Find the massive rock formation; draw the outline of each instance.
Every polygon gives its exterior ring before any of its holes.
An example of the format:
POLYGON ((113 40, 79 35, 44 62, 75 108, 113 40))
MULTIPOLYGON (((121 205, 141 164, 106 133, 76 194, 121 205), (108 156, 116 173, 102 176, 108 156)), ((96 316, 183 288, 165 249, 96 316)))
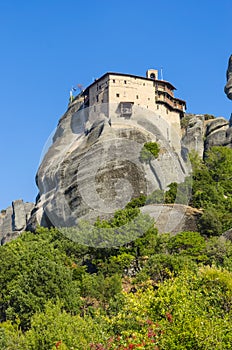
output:
MULTIPOLYGON (((1 212, 0 217, 0 239, 1 245, 17 236, 25 229, 34 230, 37 224, 47 227, 54 226, 61 227, 74 226, 82 219, 92 222, 98 217, 103 218, 109 218, 118 209, 124 207, 129 200, 142 194, 149 194, 156 189, 166 189, 171 182, 181 183, 191 170, 186 162, 188 152, 195 150, 201 158, 209 148, 216 145, 232 147, 232 116, 230 122, 223 118, 211 118, 207 115, 186 114, 183 119, 187 122, 182 129, 182 140, 180 140, 180 130, 175 130, 159 115, 136 106, 132 115, 122 116, 114 105, 101 105, 100 110, 90 109, 83 109, 83 97, 81 93, 69 106, 67 111, 60 120, 54 135, 50 142, 38 171, 36 179, 39 190, 36 205, 19 200, 13 202, 12 206, 1 212), (150 159, 146 162, 142 162, 140 155, 144 144, 150 141, 158 142, 160 149, 158 159, 150 159)), ((197 230, 197 220, 201 213, 183 205, 171 206, 161 204, 144 206, 141 211, 154 217, 160 232, 169 231, 175 233, 182 230, 197 230)), ((230 56, 227 72, 227 83, 224 90, 228 97, 232 100, 232 55, 230 56)))
MULTIPOLYGON (((60 121, 43 159, 37 174, 37 183, 39 190, 36 206, 32 203, 25 203, 21 200, 14 201, 11 206, 0 213, 0 240, 2 244, 16 237, 25 229, 34 230, 37 224, 47 227, 54 226, 62 227, 67 226, 74 226, 81 219, 93 221, 98 217, 103 218, 110 218, 117 208, 122 208, 133 197, 137 197, 141 194, 149 194, 155 189, 164 189, 172 182, 182 182, 189 171, 187 164, 183 161, 177 145, 180 140, 177 134, 175 148, 167 135, 170 130, 161 117, 148 111, 140 110, 128 119, 120 117, 107 118, 104 113, 92 116, 90 111, 80 109, 81 103, 75 102, 68 109, 60 121), (148 141, 154 141, 159 143, 160 147, 159 157, 146 163, 141 163, 140 154, 143 144, 148 141)), ((183 128, 182 147, 184 158, 189 151, 196 150, 201 157, 209 147, 215 145, 232 146, 232 129, 228 121, 223 118, 208 119, 203 115, 186 115, 189 124, 183 128)), ((148 205, 142 208, 142 212, 150 215, 155 218, 157 226, 160 232, 169 231, 173 233, 184 230, 196 230, 198 217, 202 214, 186 206, 177 205, 171 206, 161 204, 159 205, 148 205)))
POLYGON ((2 210, 0 214, 0 243, 1 245, 11 240, 19 235, 23 231, 26 229, 32 210, 34 207, 34 203, 27 202, 25 203, 21 200, 16 200, 12 202, 12 205, 5 210, 2 210))
MULTIPOLYGON (((103 218, 108 218, 119 208, 124 207, 127 202, 141 194, 149 194, 155 189, 166 189, 171 182, 179 183, 183 181, 189 170, 180 154, 180 138, 160 116, 138 107, 134 109, 133 115, 129 117, 123 117, 119 115, 114 115, 109 119, 103 109, 98 113, 85 109, 80 109, 81 105, 78 101, 73 103, 59 122, 57 129, 53 138, 52 143, 44 157, 37 174, 37 183, 39 190, 39 199, 36 205, 36 209, 30 223, 32 228, 36 223, 47 226, 54 225, 59 227, 68 226, 73 226, 81 219, 93 221, 98 217, 103 218), (153 159, 146 163, 141 163, 140 154, 143 144, 149 141, 154 141, 160 144, 160 151, 158 159, 153 159)), ((107 109, 111 108, 114 106, 107 106, 107 109)))

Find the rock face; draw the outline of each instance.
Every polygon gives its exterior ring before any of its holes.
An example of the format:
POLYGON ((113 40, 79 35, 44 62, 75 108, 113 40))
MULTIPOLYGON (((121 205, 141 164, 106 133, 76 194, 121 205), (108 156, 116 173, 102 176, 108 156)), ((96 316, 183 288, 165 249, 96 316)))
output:
POLYGON ((81 109, 78 103, 71 106, 60 120, 51 145, 44 157, 37 174, 37 183, 39 190, 39 198, 37 202, 35 211, 29 223, 31 227, 37 223, 46 226, 74 226, 81 219, 95 221, 97 217, 104 218, 110 217, 117 209, 121 208, 134 197, 144 194, 148 194, 157 189, 166 189, 171 182, 181 183, 188 173, 188 168, 180 154, 180 138, 160 116, 138 107, 134 109, 133 115, 128 118, 120 116, 109 118, 103 113, 95 114, 85 109, 81 109), (146 163, 141 162, 140 155, 143 144, 149 141, 157 142, 161 148, 157 159, 152 159, 146 163), (175 144, 170 142, 176 140, 175 144))
POLYGON ((0 216, 0 243, 1 245, 19 236, 21 232, 25 230, 31 214, 31 212, 34 207, 34 203, 25 202, 25 203, 21 200, 16 200, 12 202, 12 206, 8 207, 6 210, 2 210, 0 216))
POLYGON ((155 224, 157 228, 160 233, 170 232, 174 234, 185 231, 198 231, 198 221, 201 215, 202 215, 202 211, 185 205, 177 204, 170 204, 156 205, 147 205, 141 208, 141 213, 148 214, 155 219, 155 224))
POLYGON ((232 241, 232 228, 228 230, 222 234, 222 238, 223 236, 224 238, 229 240, 232 241))
POLYGON ((217 119, 211 121, 206 125, 205 138, 205 151, 207 151, 210 147, 215 146, 226 146, 232 148, 232 128, 230 127, 229 126, 229 122, 223 118, 215 118, 217 119))
POLYGON ((232 100, 232 54, 229 59, 227 72, 226 76, 227 74, 227 83, 225 87, 225 92, 228 98, 232 100))
POLYGON ((186 153, 193 150, 197 152, 199 156, 203 157, 205 152, 212 146, 224 146, 232 148, 232 131, 231 122, 229 122, 225 119, 221 117, 213 119, 205 120, 204 115, 187 115, 189 119, 187 127, 183 130, 182 145, 182 151, 186 156, 186 153))
MULTIPOLYGON (((183 133, 182 140, 174 133, 170 136, 170 128, 167 124, 159 115, 137 108, 132 116, 126 118, 119 116, 112 116, 108 118, 104 110, 94 114, 92 110, 81 109, 81 102, 77 102, 71 105, 59 122, 50 146, 43 159, 37 174, 37 183, 39 190, 38 201, 28 224, 28 228, 33 230, 37 224, 48 227, 53 226, 60 227, 75 226, 79 220, 95 221, 97 217, 108 219, 117 209, 122 208, 133 198, 143 194, 147 195, 156 189, 166 189, 171 182, 181 183, 188 174, 189 169, 184 160, 189 150, 195 150, 202 158, 209 147, 216 145, 232 147, 232 129, 226 119, 222 118, 209 119, 202 115, 187 115, 188 123, 183 133), (146 163, 141 162, 140 153, 144 144, 150 141, 157 142, 161 148, 157 159, 152 159, 146 163)), ((169 231, 174 232, 191 227, 196 231, 196 223, 199 213, 192 215, 187 215, 187 207, 176 207, 170 211, 170 206, 153 206, 146 209, 146 205, 143 212, 154 210, 152 216, 157 215, 157 210, 161 210, 162 214, 159 218, 159 232, 169 231), (164 225, 165 220, 170 214, 172 218, 168 225, 164 225), (179 220, 179 224, 175 223, 174 216, 179 220)))
POLYGON ((182 139, 182 152, 184 157, 186 157, 188 152, 192 150, 196 151, 199 156, 203 158, 204 148, 204 135, 205 131, 204 124, 204 119, 203 115, 197 115, 191 114, 193 115, 186 115, 189 119, 188 125, 186 126, 182 139))

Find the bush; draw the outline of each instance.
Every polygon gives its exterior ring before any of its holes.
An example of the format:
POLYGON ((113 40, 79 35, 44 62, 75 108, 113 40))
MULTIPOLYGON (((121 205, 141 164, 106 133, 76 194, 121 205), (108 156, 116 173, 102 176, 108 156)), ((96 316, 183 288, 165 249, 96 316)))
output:
POLYGON ((208 207, 210 208, 205 209, 203 214, 200 218, 198 224, 199 231, 204 235, 209 236, 218 236, 223 232, 222 227, 222 225, 220 215, 217 209, 213 207, 208 207))
POLYGON ((125 207, 125 209, 134 208, 136 208, 144 206, 146 203, 146 197, 147 196, 143 195, 138 196, 140 197, 134 198, 129 202, 128 203, 125 207))
POLYGON ((169 204, 170 203, 174 203, 176 199, 177 193, 177 186, 178 186, 176 182, 174 182, 169 185, 168 186, 169 190, 165 192, 165 203, 169 204))
POLYGON ((159 153, 160 149, 158 143, 154 142, 149 142, 145 143, 140 153, 140 161, 145 163, 149 163, 152 159, 158 158, 159 153))

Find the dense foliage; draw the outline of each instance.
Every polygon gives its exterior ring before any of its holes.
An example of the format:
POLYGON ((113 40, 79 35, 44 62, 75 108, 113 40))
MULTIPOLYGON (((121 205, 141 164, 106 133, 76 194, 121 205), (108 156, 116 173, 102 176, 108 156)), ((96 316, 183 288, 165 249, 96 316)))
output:
POLYGON ((147 203, 165 203, 181 202, 185 200, 186 192, 191 187, 189 177, 182 185, 170 184, 168 191, 154 191, 149 197, 141 196, 128 203, 125 209, 117 211, 111 220, 97 220, 93 227, 83 222, 75 234, 75 240, 70 240, 73 236, 73 231, 66 232, 66 236, 57 229, 38 228, 36 233, 25 232, 18 238, 0 248, 0 281, 1 285, 0 304, 0 350, 82 350, 151 349, 156 350, 207 349, 230 349, 232 342, 232 243, 219 234, 232 226, 231 210, 232 196, 231 176, 232 170, 232 150, 220 147, 210 149, 203 162, 192 154, 193 174, 191 205, 203 209, 203 214, 199 222, 199 232, 181 232, 174 236, 168 234, 159 234, 152 219, 140 213, 139 208, 147 203), (78 241, 83 233, 93 243, 85 246, 78 241), (116 242, 122 244, 116 245, 103 229, 114 230, 116 242), (110 243, 107 248, 100 244, 107 239, 110 243), (135 227, 139 228, 135 234, 135 227))
POLYGON ((200 231, 204 234, 209 235, 219 235, 226 230, 232 228, 232 153, 232 149, 225 147, 213 147, 206 153, 204 161, 201 161, 196 155, 192 155, 193 175, 193 188, 191 204, 195 207, 205 209, 199 227, 200 231))
POLYGON ((0 314, 2 322, 0 326, 0 348, 4 350, 8 349, 17 350, 33 349, 37 350, 76 349, 156 349, 183 349, 227 349, 232 340, 231 324, 232 290, 232 243, 220 237, 205 238, 197 232, 182 232, 173 237, 168 234, 159 235, 154 227, 131 243, 116 249, 97 249, 79 245, 70 241, 54 229, 50 230, 39 228, 36 234, 25 233, 0 249, 1 268, 0 273, 1 285, 0 314))
POLYGON ((188 204, 192 206, 203 210, 203 214, 199 222, 199 231, 206 236, 219 235, 232 227, 232 149, 226 147, 216 146, 208 150, 203 161, 198 155, 193 153, 190 156, 192 167, 192 172, 191 177, 186 177, 185 182, 180 184, 174 183, 169 184, 167 191, 155 190, 152 194, 147 197, 133 200, 133 202, 139 201, 141 205, 153 203, 175 203, 188 204))

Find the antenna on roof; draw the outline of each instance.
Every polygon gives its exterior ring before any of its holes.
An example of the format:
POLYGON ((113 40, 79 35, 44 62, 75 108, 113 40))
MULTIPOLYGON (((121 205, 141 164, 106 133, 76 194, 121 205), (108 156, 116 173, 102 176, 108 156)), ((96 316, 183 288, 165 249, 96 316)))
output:
POLYGON ((160 70, 161 76, 161 80, 163 80, 163 68, 162 66, 160 70))

